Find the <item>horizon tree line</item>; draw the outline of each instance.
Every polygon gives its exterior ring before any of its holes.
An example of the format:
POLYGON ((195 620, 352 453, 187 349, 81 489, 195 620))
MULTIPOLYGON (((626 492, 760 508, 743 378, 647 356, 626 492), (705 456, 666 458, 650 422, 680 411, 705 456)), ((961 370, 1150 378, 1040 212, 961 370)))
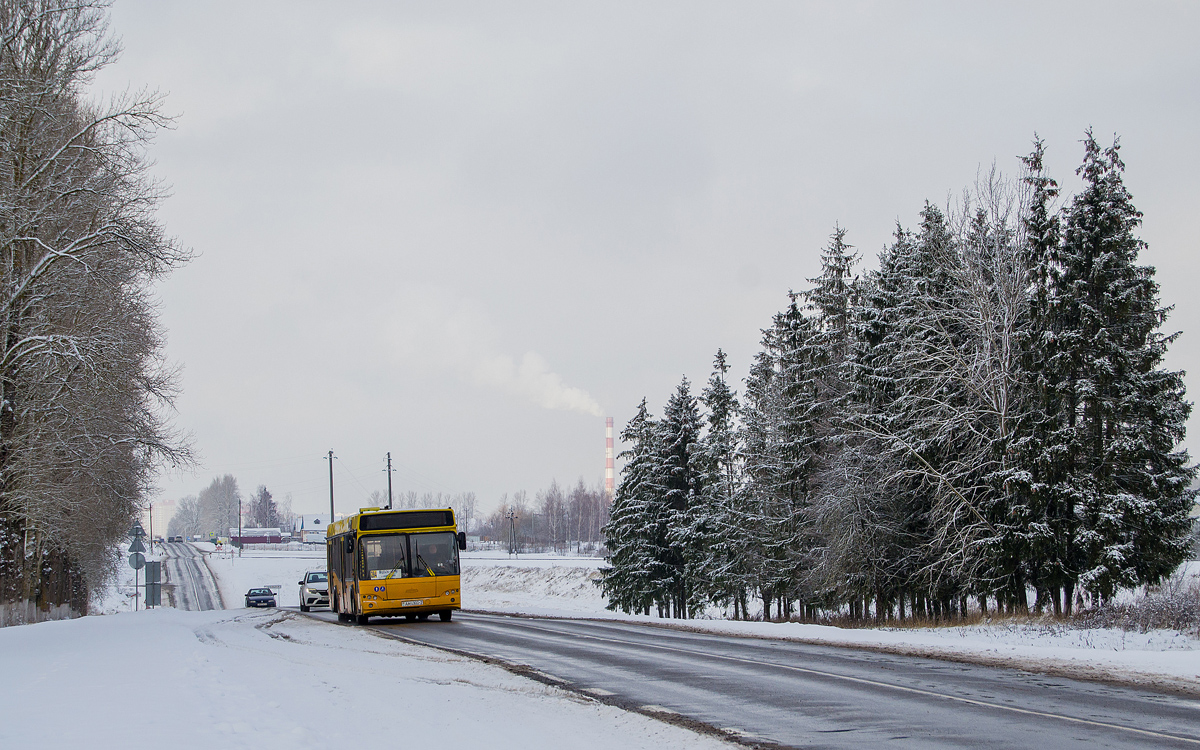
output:
POLYGON ((477 531, 483 540, 515 545, 515 551, 543 552, 600 551, 604 538, 603 530, 609 519, 610 502, 601 482, 589 487, 581 476, 573 487, 565 488, 553 479, 547 488, 537 491, 531 500, 525 490, 501 496, 498 507, 482 521, 477 531), (510 523, 509 512, 515 517, 510 523), (516 539, 510 538, 515 531, 516 539))

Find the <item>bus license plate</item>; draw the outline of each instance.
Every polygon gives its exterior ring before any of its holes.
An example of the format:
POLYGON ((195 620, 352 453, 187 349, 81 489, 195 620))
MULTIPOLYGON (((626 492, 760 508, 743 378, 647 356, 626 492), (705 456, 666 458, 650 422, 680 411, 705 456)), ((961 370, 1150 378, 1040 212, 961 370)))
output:
POLYGON ((401 606, 419 606, 423 604, 423 600, 405 600, 401 602, 401 606))

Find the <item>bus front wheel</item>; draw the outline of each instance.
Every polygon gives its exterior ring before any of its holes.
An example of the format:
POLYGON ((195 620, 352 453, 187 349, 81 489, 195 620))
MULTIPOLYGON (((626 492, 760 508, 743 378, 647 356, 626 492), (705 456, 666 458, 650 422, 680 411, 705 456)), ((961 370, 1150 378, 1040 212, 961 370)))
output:
POLYGON ((452 617, 452 610, 447 610, 439 612, 440 621, 447 622, 451 621, 452 617))
POLYGON ((367 625, 369 620, 369 615, 358 615, 354 617, 355 622, 359 625, 367 625))

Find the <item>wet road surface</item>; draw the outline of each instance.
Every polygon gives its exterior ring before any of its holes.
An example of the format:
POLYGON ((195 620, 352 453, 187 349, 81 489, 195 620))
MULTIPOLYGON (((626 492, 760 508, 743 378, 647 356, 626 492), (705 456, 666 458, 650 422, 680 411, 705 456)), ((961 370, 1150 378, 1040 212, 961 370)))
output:
MULTIPOLYGON (((527 667, 606 702, 671 718, 679 715, 752 741, 807 748, 1200 748, 1200 700, 1010 670, 776 640, 694 633, 623 622, 526 618, 457 611, 451 623, 373 620, 368 627, 387 636, 483 656, 527 667)), ((323 611, 315 616, 336 622, 336 615, 323 611)))

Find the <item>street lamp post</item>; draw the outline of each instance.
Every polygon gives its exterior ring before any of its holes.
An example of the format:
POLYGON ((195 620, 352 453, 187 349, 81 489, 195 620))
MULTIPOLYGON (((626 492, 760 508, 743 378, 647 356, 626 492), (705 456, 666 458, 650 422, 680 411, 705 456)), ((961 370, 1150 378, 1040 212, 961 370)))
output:
POLYGON ((335 457, 333 450, 328 450, 329 474, 330 502, 330 523, 334 523, 334 486, 333 461, 335 457))
POLYGON ((510 555, 516 554, 517 549, 516 545, 515 528, 515 521, 520 517, 511 507, 506 511, 505 516, 510 521, 510 555))

